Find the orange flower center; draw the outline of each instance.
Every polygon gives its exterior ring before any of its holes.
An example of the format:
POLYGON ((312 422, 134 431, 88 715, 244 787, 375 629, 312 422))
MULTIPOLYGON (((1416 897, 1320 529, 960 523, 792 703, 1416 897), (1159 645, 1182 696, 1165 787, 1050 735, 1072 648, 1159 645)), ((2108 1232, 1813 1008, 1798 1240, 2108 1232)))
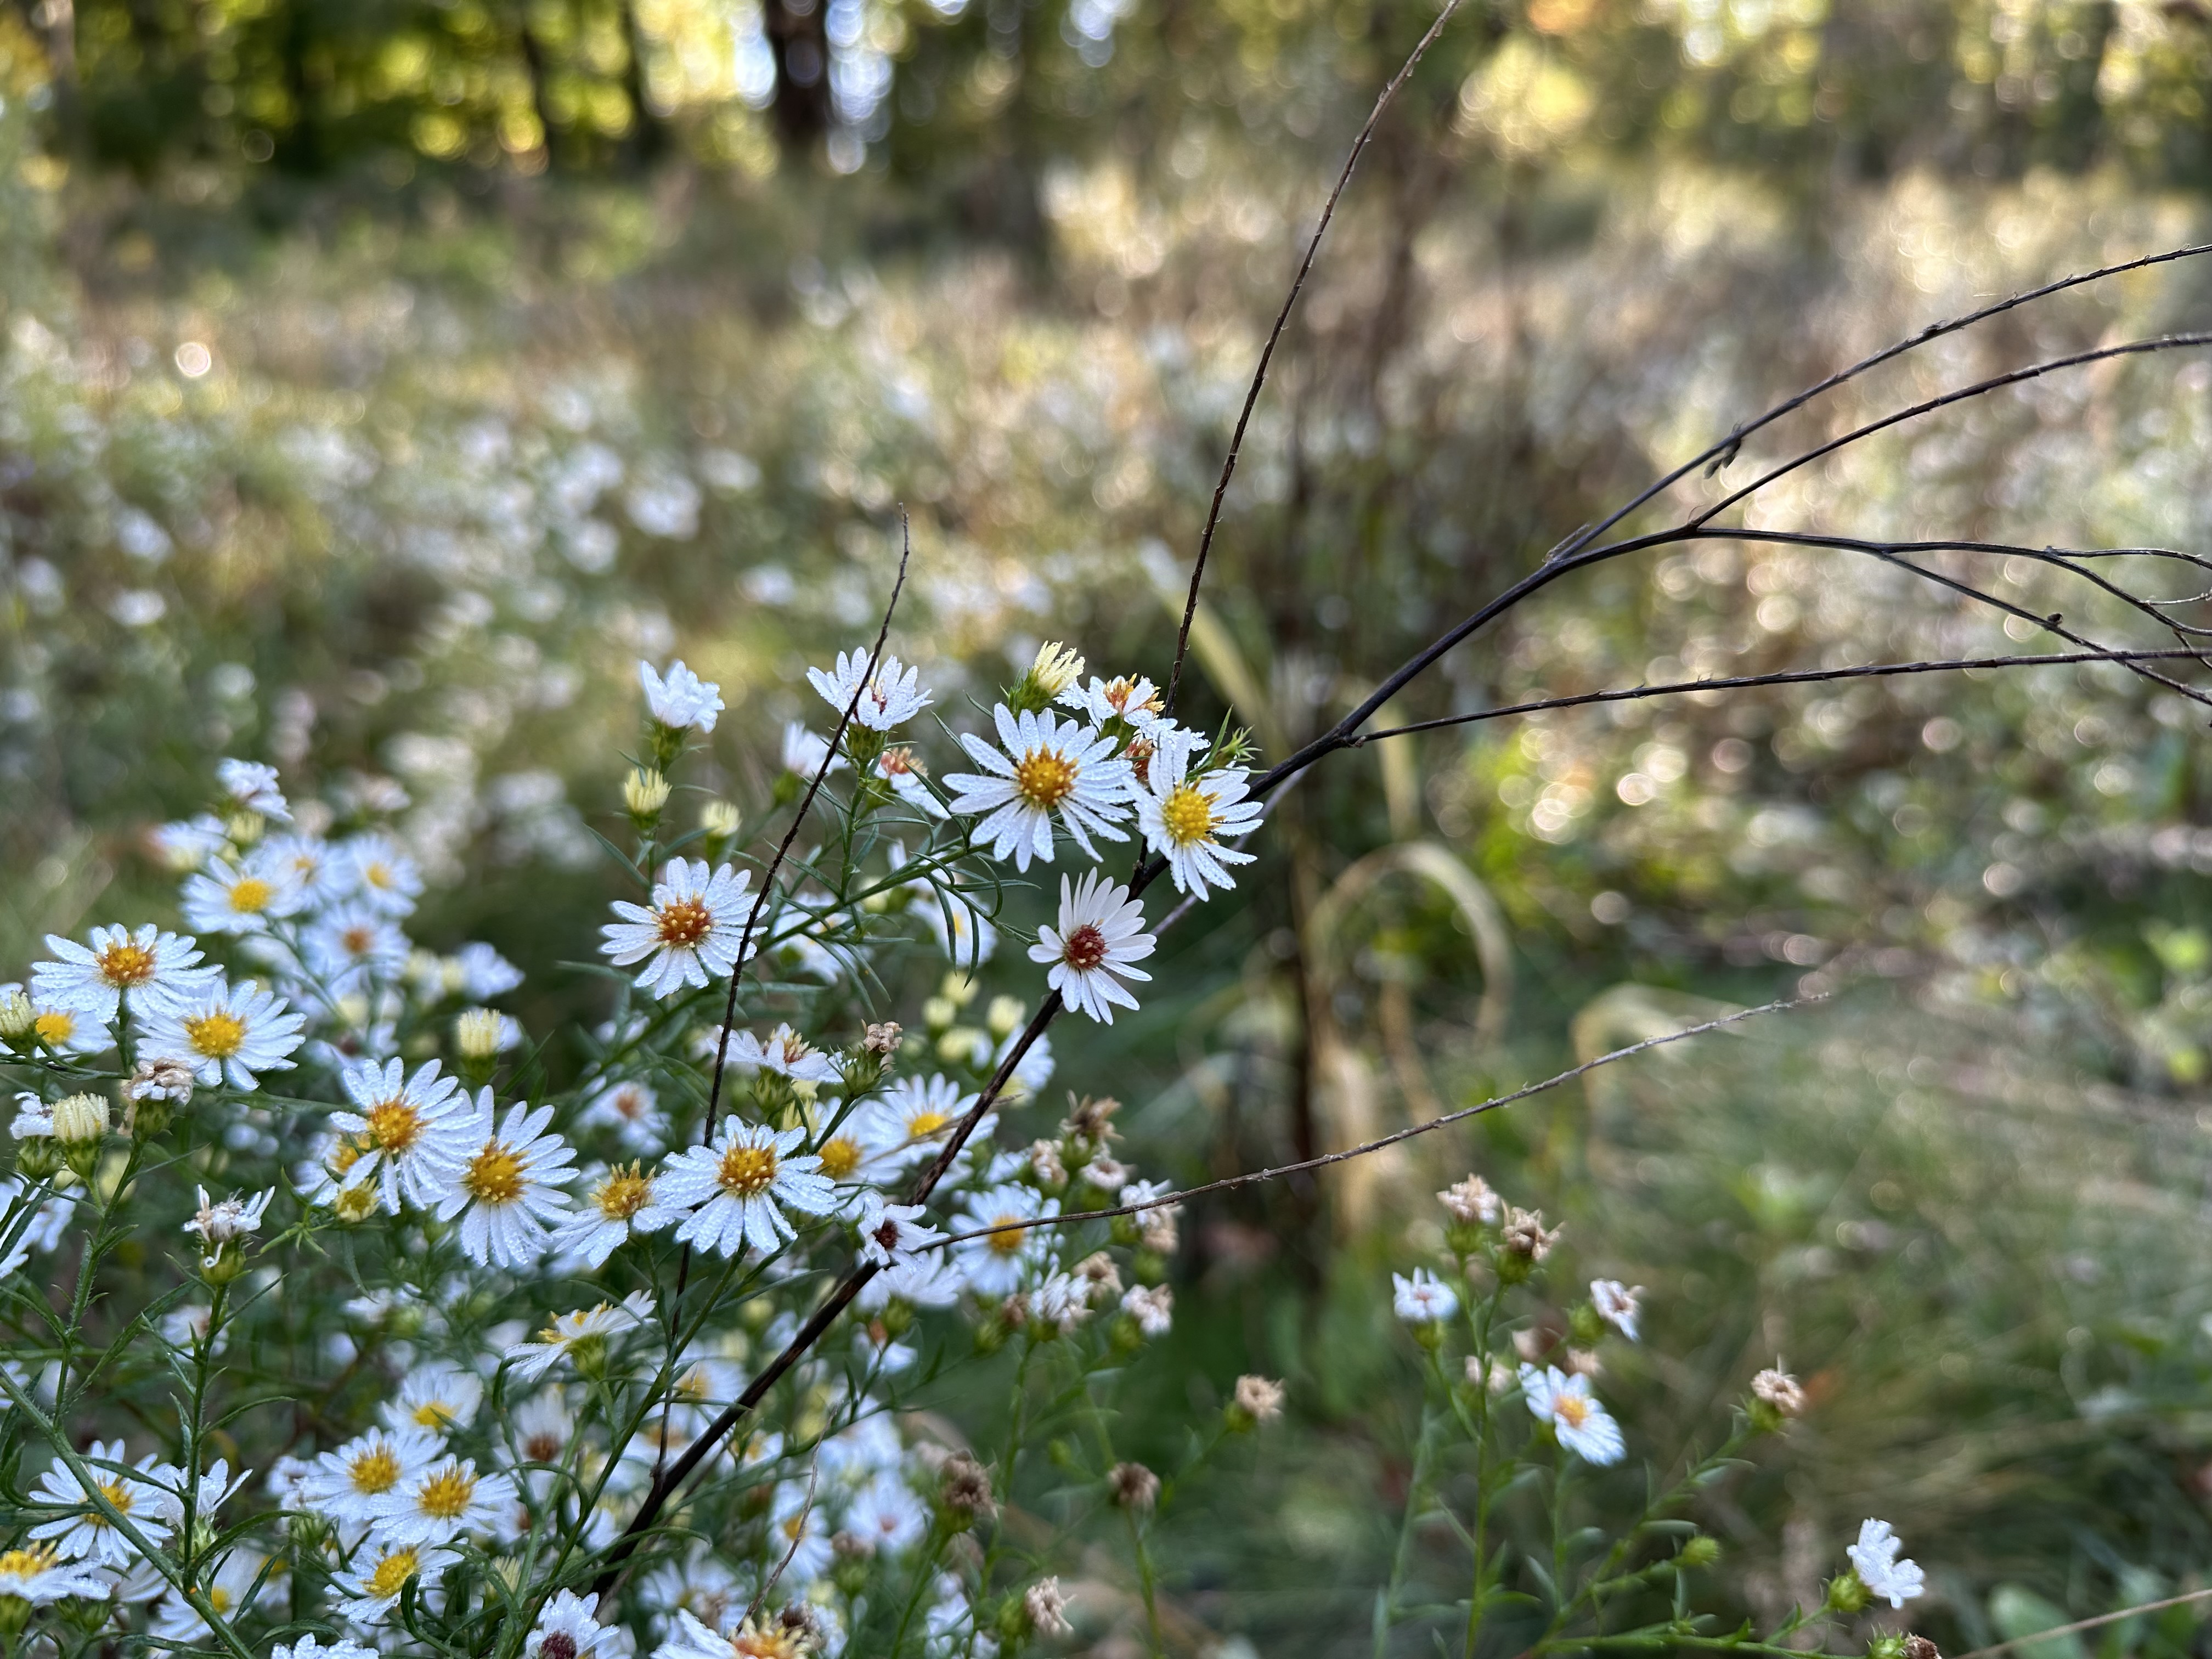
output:
POLYGON ((1589 1416, 1592 1402, 1582 1395, 1571 1394, 1557 1395, 1553 1402, 1554 1414, 1557 1419, 1570 1428, 1581 1428, 1589 1416))
POLYGON ((464 1187, 477 1200, 491 1205, 513 1204, 520 1196, 523 1188, 524 1166, 521 1158, 504 1142, 493 1142, 487 1145, 470 1163, 462 1178, 464 1187))
POLYGON ((626 1169, 618 1168, 611 1172, 594 1194, 592 1200, 604 1216, 611 1220, 628 1222, 651 1200, 653 1182, 642 1176, 638 1165, 634 1164, 626 1169))
POLYGON ((127 941, 111 945, 100 952, 95 960, 97 969, 108 984, 121 990, 145 982, 152 977, 155 969, 155 959, 151 949, 127 941))
POLYGON ((1077 779, 1077 766, 1060 753, 1048 750, 1038 750, 1027 754, 1014 768, 1014 781, 1018 793, 1026 799, 1040 808, 1051 808, 1073 791, 1077 779))
POLYGON ((363 1115, 371 1142, 379 1150, 396 1157, 407 1152, 420 1139, 427 1126, 418 1111, 404 1099, 392 1099, 372 1107, 363 1115))
POLYGON ((697 899, 685 898, 672 902, 659 910, 657 916, 658 936, 662 945, 678 949, 694 949, 708 936, 714 921, 709 909, 697 899))
POLYGON ((773 1146, 740 1144, 731 1146, 722 1156, 718 1170, 718 1182, 726 1191, 739 1198, 754 1197, 769 1189, 778 1174, 779 1160, 773 1146))

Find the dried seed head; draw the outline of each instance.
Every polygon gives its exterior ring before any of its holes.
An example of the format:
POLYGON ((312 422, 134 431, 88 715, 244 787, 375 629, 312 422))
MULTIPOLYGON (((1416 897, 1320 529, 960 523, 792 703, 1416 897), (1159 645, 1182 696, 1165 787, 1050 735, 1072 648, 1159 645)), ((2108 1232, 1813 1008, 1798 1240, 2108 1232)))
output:
POLYGON ((1143 1465, 1132 1462, 1123 1462, 1114 1466, 1108 1476, 1109 1487, 1113 1500, 1117 1505, 1139 1512, 1149 1512, 1156 1505, 1160 1483, 1158 1475, 1143 1465))
POLYGON ((1273 1421, 1281 1415, 1285 1393, 1284 1383, 1253 1374, 1248 1374, 1239 1377, 1234 1388, 1234 1406, 1257 1424, 1273 1421))
POLYGON ((968 1452, 959 1451, 945 1459, 940 1474, 940 1498, 945 1508, 975 1518, 986 1519, 995 1514, 996 1507, 993 1494, 989 1472, 968 1452))

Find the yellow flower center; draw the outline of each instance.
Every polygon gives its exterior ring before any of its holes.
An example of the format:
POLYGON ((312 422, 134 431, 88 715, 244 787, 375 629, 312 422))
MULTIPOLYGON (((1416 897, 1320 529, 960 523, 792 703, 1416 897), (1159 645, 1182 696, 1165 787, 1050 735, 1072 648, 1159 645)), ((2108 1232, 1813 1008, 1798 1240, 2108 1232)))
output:
POLYGON ((462 1177, 462 1185, 477 1201, 498 1206, 514 1202, 520 1195, 524 1182, 524 1167, 521 1158, 502 1141, 488 1144, 471 1162, 462 1177))
POLYGON ((416 1575, 419 1566, 419 1553, 412 1548, 402 1548, 383 1558, 364 1582, 365 1593, 373 1599, 397 1596, 407 1582, 416 1575))
POLYGON ((986 1241, 988 1249, 995 1254, 1008 1256, 1017 1254, 1024 1248, 1025 1231, 1018 1224, 1027 1218, 1010 1213, 1003 1213, 994 1218, 994 1224, 986 1241))
POLYGON ((736 1659, 801 1659, 805 1650, 800 1638, 775 1629, 756 1629, 748 1627, 730 1638, 731 1650, 736 1659))
MULTIPOLYGON (((116 1510, 127 1516, 132 1509, 132 1495, 127 1485, 121 1479, 99 1484, 98 1492, 116 1510)), ((104 1527, 112 1524, 104 1514, 94 1513, 86 1516, 94 1526, 104 1527)))
POLYGON ((742 1199, 756 1196, 769 1189, 776 1176, 780 1162, 773 1146, 750 1146, 740 1143, 727 1149, 719 1163, 718 1181, 726 1191, 742 1199))
POLYGON ((348 1467, 349 1480, 355 1491, 367 1496, 379 1495, 391 1489, 399 1479, 401 1469, 398 1456, 389 1447, 380 1444, 356 1457, 348 1467))
POLYGON ((920 1139, 939 1133, 951 1121, 947 1115, 929 1109, 922 1109, 908 1119, 906 1127, 909 1139, 920 1139))
POLYGON ((434 1430, 441 1430, 457 1420, 457 1413, 445 1401, 432 1400, 419 1405, 411 1413, 412 1420, 420 1426, 434 1430))
POLYGON ((417 1504, 423 1514, 438 1521, 455 1520, 465 1512, 472 1498, 477 1480, 456 1467, 449 1466, 424 1482, 418 1493, 417 1504))
POLYGON ((415 1107, 404 1099, 392 1099, 373 1106, 363 1114, 370 1141, 377 1150, 395 1157, 408 1152, 421 1138, 426 1127, 423 1119, 415 1107))
POLYGON ((183 1026, 188 1039, 198 1053, 213 1059, 226 1059, 238 1054, 246 1034, 246 1023, 233 1013, 220 1011, 183 1021, 183 1026))
POLYGON ((332 1204, 334 1211, 340 1219, 351 1222, 363 1221, 376 1212, 379 1201, 377 1192, 371 1184, 364 1184, 342 1191, 332 1204))
POLYGON ((1180 846, 1188 846, 1207 838, 1213 825, 1212 800, 1191 783, 1182 783, 1171 792, 1160 808, 1163 823, 1171 838, 1180 846))
POLYGON ((1564 1394, 1554 1397, 1553 1408, 1555 1419, 1570 1428, 1581 1428, 1589 1416, 1592 1401, 1579 1395, 1564 1394))
POLYGON ((75 1034, 77 1021, 75 1014, 64 1011, 52 1011, 37 1015, 33 1023, 33 1030, 40 1039, 51 1046, 58 1047, 68 1042, 75 1034))
POLYGON ((672 1394, 676 1400, 693 1402, 704 1401, 709 1397, 710 1376, 704 1365, 695 1365, 682 1375, 672 1386, 672 1394))
POLYGON ((108 945, 94 958, 97 969, 108 985, 122 990, 144 982, 153 977, 156 963, 152 950, 127 940, 108 945))
POLYGON ((1073 791, 1077 779, 1077 767, 1057 750, 1038 750, 1027 754, 1014 768, 1014 782, 1020 795, 1039 808, 1051 808, 1073 791))
POLYGON ((258 914, 266 908, 275 895, 270 883, 256 877, 248 876, 240 878, 229 889, 228 903, 233 911, 241 914, 258 914))
POLYGON ((832 1181, 842 1181, 854 1173, 861 1160, 861 1148, 850 1136, 839 1135, 821 1145, 818 1150, 820 1172, 832 1181))
POLYGON ((211 1607, 219 1615, 228 1611, 231 1599, 230 1592, 220 1585, 210 1585, 204 1593, 211 1607))
POLYGON ((593 1194, 594 1204, 609 1220, 628 1222, 652 1200, 652 1181, 643 1176, 635 1164, 625 1170, 618 1168, 610 1173, 593 1194))
POLYGON ((380 889, 388 889, 392 886, 394 879, 392 872, 388 866, 380 862, 375 862, 364 866, 362 873, 365 881, 371 886, 380 889))
POLYGON ((50 1544, 36 1544, 0 1553, 0 1579, 33 1577, 52 1568, 58 1560, 58 1551, 50 1544))
POLYGON ((664 945, 677 949, 695 949, 708 935, 714 921, 711 911, 696 898, 686 898, 672 901, 657 912, 658 938, 664 945))

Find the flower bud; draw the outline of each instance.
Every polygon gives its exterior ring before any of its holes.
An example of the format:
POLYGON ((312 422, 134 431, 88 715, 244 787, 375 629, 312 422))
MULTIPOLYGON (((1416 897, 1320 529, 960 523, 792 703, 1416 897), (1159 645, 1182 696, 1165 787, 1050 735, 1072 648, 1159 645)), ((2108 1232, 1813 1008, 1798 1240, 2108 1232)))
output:
POLYGON ((0 1039, 13 1046, 19 1044, 35 1032, 36 1011, 25 992, 18 986, 10 986, 0 991, 0 1039))
POLYGON ((1869 1640, 1866 1651, 1867 1659, 1905 1659, 1906 1639, 1901 1633, 1885 1632, 1876 1635, 1869 1640))
POLYGON ((1224 1413, 1225 1425, 1233 1431, 1247 1431, 1259 1425, 1273 1421, 1281 1415, 1285 1394, 1284 1383, 1249 1373, 1237 1378, 1231 1401, 1224 1413))
POLYGON ((743 821, 740 809, 729 800, 717 798, 708 800, 700 810, 699 820, 708 863, 718 862, 738 836, 743 821))
POLYGON ((1759 1371, 1752 1381, 1750 1399, 1745 1408, 1753 1426, 1764 1432, 1778 1432, 1787 1421, 1802 1414, 1807 1402, 1802 1386, 1778 1364, 1776 1367, 1759 1371))
POLYGON ((948 972, 940 983, 939 994, 948 1000, 957 1009, 968 1006, 978 994, 979 988, 971 977, 957 972, 948 972))
POLYGON ((657 823, 670 798, 671 787, 664 773, 656 769, 639 769, 632 771, 623 785, 623 795, 625 809, 640 833, 647 833, 657 823))
POLYGON ((922 1008, 926 1029, 933 1035, 940 1033, 950 1027, 957 1018, 958 1009, 950 999, 939 996, 928 999, 922 1008))
POLYGON ((1711 1566, 1718 1561, 1722 1553, 1721 1547, 1717 1540, 1706 1534, 1699 1534, 1688 1539, 1679 1552, 1676 1559, 1680 1565, 1686 1568, 1704 1568, 1711 1566))
POLYGON ((240 851, 248 848, 261 840, 265 830, 265 821, 258 812, 241 810, 230 815, 226 823, 227 832, 233 845, 240 851))
POLYGON ((349 1224, 364 1222, 377 1212, 380 1202, 377 1188, 373 1182, 365 1182, 358 1185, 342 1189, 331 1206, 337 1219, 349 1224))
POLYGON ((49 1137, 39 1136, 19 1140, 15 1158, 17 1173, 27 1180, 43 1182, 50 1180, 64 1167, 62 1149, 49 1137))
POLYGON ((1855 1569, 1848 1568, 1826 1584, 1824 1604, 1827 1609, 1838 1614, 1851 1615, 1863 1611, 1869 1604, 1871 1598, 1869 1590, 1855 1569))
POLYGON ((987 1024, 994 1038, 1002 1041, 1020 1026, 1025 1015, 1025 1006, 1020 1000, 1011 996, 1001 995, 994 999, 988 1008, 987 1024))
POLYGON ((88 1093, 69 1096, 55 1103, 51 1109, 54 1139, 66 1148, 95 1144, 107 1133, 109 1123, 109 1104, 103 1097, 88 1093))

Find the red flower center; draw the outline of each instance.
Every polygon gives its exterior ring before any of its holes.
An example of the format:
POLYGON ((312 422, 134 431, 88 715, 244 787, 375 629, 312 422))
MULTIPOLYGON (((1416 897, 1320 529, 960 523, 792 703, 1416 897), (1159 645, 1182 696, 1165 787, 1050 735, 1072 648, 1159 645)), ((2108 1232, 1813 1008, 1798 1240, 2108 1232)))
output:
POLYGON ((1063 958, 1068 964, 1079 971, 1090 971, 1097 969, 1105 961, 1108 952, 1107 943, 1098 927, 1086 923, 1068 933, 1063 942, 1063 958))

